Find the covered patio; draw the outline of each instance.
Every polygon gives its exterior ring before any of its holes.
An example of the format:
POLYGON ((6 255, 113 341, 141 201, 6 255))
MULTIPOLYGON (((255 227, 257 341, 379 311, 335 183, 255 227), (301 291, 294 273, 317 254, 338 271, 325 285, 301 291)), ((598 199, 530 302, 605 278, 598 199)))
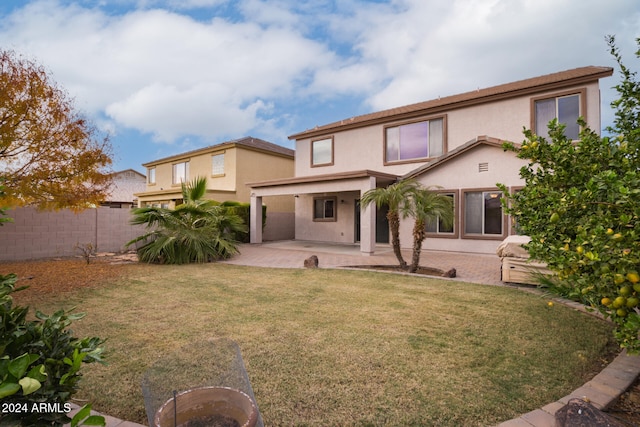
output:
POLYGON ((372 255, 375 251, 378 234, 389 232, 381 218, 377 218, 375 206, 360 208, 359 199, 369 190, 387 186, 397 181, 398 175, 366 170, 351 172, 290 178, 246 184, 251 188, 250 231, 251 243, 262 243, 262 213, 263 197, 289 195, 295 198, 295 238, 302 240, 321 241, 335 243, 358 243, 362 255, 372 255))

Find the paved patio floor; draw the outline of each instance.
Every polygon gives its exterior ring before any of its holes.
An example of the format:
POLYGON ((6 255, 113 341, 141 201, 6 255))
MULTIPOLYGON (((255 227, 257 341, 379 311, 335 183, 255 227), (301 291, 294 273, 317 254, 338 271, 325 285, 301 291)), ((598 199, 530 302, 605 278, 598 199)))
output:
MULTIPOLYGON (((390 245, 378 245, 374 254, 370 255, 363 255, 357 245, 291 240, 256 244, 245 244, 240 246, 240 254, 225 262, 230 264, 282 268, 303 268, 305 259, 314 254, 319 258, 319 268, 328 268, 345 267, 357 265, 397 265, 397 260, 390 245)), ((432 267, 444 270, 455 268, 457 272, 456 280, 477 283, 496 285, 503 284, 500 279, 500 259, 497 255, 434 251, 422 251, 420 265, 427 267, 432 267)), ((408 263, 411 259, 411 251, 403 250, 403 257, 408 263)))

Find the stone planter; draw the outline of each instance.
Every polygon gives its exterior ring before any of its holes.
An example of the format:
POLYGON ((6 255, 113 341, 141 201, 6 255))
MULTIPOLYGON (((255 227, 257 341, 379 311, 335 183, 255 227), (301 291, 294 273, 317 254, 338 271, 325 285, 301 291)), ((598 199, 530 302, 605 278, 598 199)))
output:
POLYGON ((162 405, 155 415, 153 427, 202 427, 210 425, 224 427, 255 427, 258 417, 258 411, 257 407, 251 398, 243 392, 235 389, 224 387, 199 387, 178 393, 162 405), (174 408, 177 401, 177 410, 174 408))

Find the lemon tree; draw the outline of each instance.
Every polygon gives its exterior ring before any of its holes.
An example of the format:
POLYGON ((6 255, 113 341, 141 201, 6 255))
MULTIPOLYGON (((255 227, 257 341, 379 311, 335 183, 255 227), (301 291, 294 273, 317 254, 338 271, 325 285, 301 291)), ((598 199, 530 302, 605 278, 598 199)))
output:
MULTIPOLYGON (((522 190, 508 195, 505 206, 507 211, 516 218, 520 233, 532 237, 527 247, 532 258, 545 262, 556 274, 551 288, 565 296, 582 302, 599 310, 614 321, 616 337, 621 346, 635 353, 640 350, 640 218, 640 86, 635 73, 624 66, 612 35, 606 40, 619 66, 622 82, 615 86, 621 98, 612 103, 616 118, 613 126, 607 129, 609 136, 602 137, 588 128, 583 120, 579 120, 582 130, 578 141, 573 141, 564 136, 564 125, 554 121, 549 124, 549 139, 542 138, 527 130, 525 134, 526 139, 521 145, 505 144, 505 148, 516 152, 518 157, 529 162, 519 173, 526 183, 522 190)), ((635 55, 640 58, 640 39, 636 39, 639 50, 635 55)), ((500 188, 508 194, 504 185, 500 188)))

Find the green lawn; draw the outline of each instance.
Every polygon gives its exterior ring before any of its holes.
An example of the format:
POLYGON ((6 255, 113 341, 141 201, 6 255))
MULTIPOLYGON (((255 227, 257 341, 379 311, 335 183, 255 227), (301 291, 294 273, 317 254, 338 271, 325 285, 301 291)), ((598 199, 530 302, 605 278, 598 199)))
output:
POLYGON ((266 426, 491 426, 554 401, 581 385, 593 374, 612 345, 611 325, 557 304, 549 308, 546 299, 510 288, 363 271, 280 269, 253 268, 221 264, 172 266, 132 265, 125 277, 92 289, 85 289, 36 304, 41 311, 50 312, 61 307, 78 306, 78 311, 88 312, 86 318, 72 325, 77 336, 96 335, 107 339, 107 366, 87 365, 78 398, 90 400, 97 411, 128 420, 147 424, 140 384, 142 373, 159 358, 189 344, 224 336, 238 342, 266 426))

